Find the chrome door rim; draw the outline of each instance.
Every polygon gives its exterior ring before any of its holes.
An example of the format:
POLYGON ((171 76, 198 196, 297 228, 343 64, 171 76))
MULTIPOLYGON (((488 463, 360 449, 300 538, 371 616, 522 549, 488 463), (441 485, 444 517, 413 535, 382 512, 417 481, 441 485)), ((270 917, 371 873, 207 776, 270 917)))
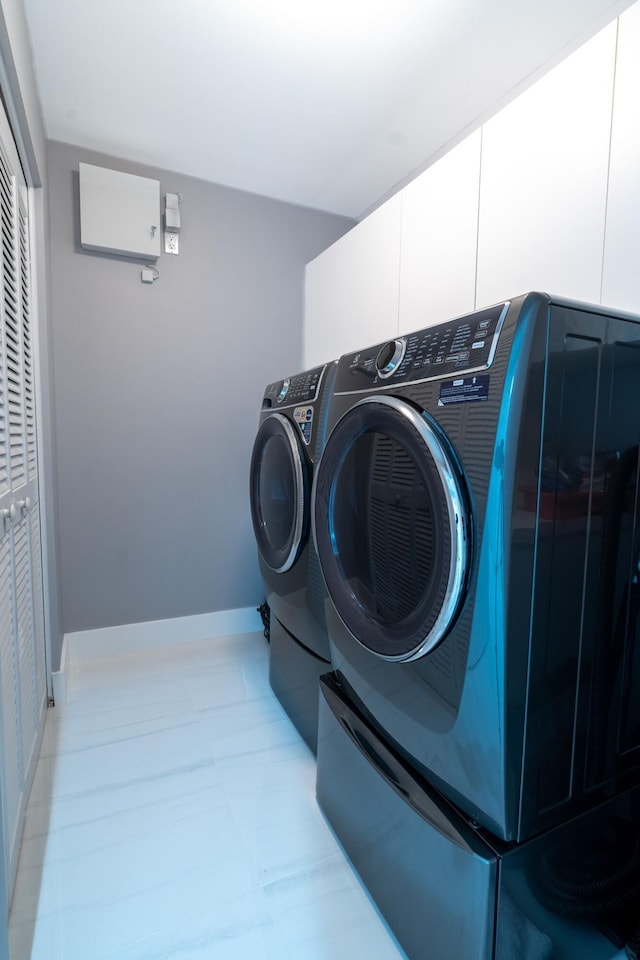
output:
MULTIPOLYGON (((378 404, 396 410, 419 436, 429 451, 445 494, 447 510, 447 521, 451 542, 448 574, 444 596, 435 620, 427 634, 419 644, 409 651, 398 655, 385 654, 372 649, 355 635, 344 620, 335 604, 336 611, 353 638, 371 654, 387 661, 407 662, 420 658, 434 649, 444 637, 457 613, 466 580, 470 557, 469 526, 467 512, 461 487, 444 445, 427 420, 416 409, 397 397, 386 395, 374 395, 362 399, 352 406, 335 425, 334 431, 343 420, 359 408, 367 405, 378 404)), ((321 475, 322 462, 331 443, 330 436, 315 474, 312 497, 312 532, 316 549, 318 549, 318 538, 315 507, 318 479, 321 475)), ((331 481, 332 497, 335 476, 331 481)), ((329 516, 333 508, 329 504, 329 516)), ((343 451, 345 455, 350 447, 343 451)))
POLYGON ((284 573, 291 569, 297 557, 301 545, 304 528, 304 482, 303 467, 300 454, 298 438, 294 427, 289 419, 280 413, 272 413, 264 420, 263 424, 273 419, 282 427, 289 446, 294 472, 295 496, 294 519, 291 549, 284 562, 278 567, 271 566, 263 555, 264 562, 277 573, 284 573))

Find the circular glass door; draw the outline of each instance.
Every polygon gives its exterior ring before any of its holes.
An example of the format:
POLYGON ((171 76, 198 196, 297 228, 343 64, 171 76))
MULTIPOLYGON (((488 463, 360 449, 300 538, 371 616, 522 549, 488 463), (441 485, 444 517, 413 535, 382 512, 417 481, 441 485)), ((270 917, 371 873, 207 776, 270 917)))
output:
POLYGON ((250 495, 252 520, 259 551, 266 564, 278 573, 287 572, 295 562, 308 533, 308 520, 309 482, 305 455, 293 424, 283 415, 275 413, 265 419, 258 430, 252 454, 250 473, 250 495))
POLYGON ((396 397, 380 396, 362 399, 338 422, 328 440, 316 474, 314 493, 314 537, 327 589, 340 618, 356 640, 373 653, 387 660, 412 660, 429 652, 443 639, 460 609, 470 560, 470 528, 463 481, 451 447, 435 422, 426 414, 396 397))

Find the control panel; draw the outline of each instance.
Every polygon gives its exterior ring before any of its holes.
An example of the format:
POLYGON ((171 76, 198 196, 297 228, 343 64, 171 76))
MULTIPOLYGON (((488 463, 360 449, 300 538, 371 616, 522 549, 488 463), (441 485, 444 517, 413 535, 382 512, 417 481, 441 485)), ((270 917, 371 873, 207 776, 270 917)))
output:
POLYGON ((311 403, 317 399, 319 385, 324 369, 324 365, 268 385, 265 391, 263 399, 263 409, 311 403))
POLYGON ((382 385, 455 376, 468 372, 486 369, 492 362, 503 321, 509 305, 508 301, 474 313, 364 350, 342 356, 334 392, 348 392, 370 388, 377 384, 382 385))

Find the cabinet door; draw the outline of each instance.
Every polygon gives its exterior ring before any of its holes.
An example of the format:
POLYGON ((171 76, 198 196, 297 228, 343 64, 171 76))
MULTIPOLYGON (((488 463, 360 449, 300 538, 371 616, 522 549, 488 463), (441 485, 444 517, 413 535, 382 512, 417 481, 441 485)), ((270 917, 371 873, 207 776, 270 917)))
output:
POLYGON ((535 289, 597 303, 600 295, 616 35, 616 23, 612 23, 489 121, 483 128, 478 256, 477 307, 535 289))
POLYGON ((400 282, 399 332, 408 333, 471 311, 474 307, 476 271, 481 133, 477 130, 402 190, 402 216, 400 282))
POLYGON ((602 291, 602 304, 640 313, 640 170, 638 164, 640 153, 640 113, 638 107, 640 96, 640 4, 636 3, 619 19, 619 28, 611 144, 611 152, 602 291))
POLYGON ((6 119, 0 112, 0 676, 2 733, 0 779, 5 847, 4 858, 10 893, 17 865, 23 817, 36 759, 36 750, 43 723, 46 694, 42 572, 39 519, 34 344, 31 304, 29 230, 27 193, 6 119))
POLYGON ((25 771, 31 771, 37 758, 35 754, 42 714, 46 702, 45 651, 39 498, 36 422, 35 369, 33 322, 31 307, 31 282, 28 209, 26 186, 17 184, 17 235, 19 266, 22 376, 22 396, 24 416, 24 485, 22 489, 12 488, 17 501, 19 515, 14 540, 20 680, 21 684, 21 732, 25 771))
POLYGON ((304 368, 337 358, 344 353, 397 335, 398 314, 401 199, 398 193, 306 266, 304 338, 304 368))
POLYGON ((6 850, 0 852, 5 859, 7 877, 10 883, 11 872, 9 866, 16 855, 20 837, 18 833, 23 779, 22 753, 18 746, 20 739, 20 720, 19 675, 17 658, 15 604, 12 543, 10 533, 0 537, 0 681, 2 736, 2 799, 4 836, 6 850))
POLYGON ((129 174, 81 162, 79 166, 79 174, 81 245, 87 249, 103 251, 113 254, 155 260, 160 256, 160 184, 158 180, 129 174))
POLYGON ((15 587, 15 622, 17 634, 17 659, 19 679, 19 693, 20 711, 19 718, 20 742, 23 770, 28 770, 33 757, 37 736, 37 718, 35 676, 35 661, 33 615, 33 597, 30 560, 29 517, 26 513, 13 527, 13 560, 15 587))

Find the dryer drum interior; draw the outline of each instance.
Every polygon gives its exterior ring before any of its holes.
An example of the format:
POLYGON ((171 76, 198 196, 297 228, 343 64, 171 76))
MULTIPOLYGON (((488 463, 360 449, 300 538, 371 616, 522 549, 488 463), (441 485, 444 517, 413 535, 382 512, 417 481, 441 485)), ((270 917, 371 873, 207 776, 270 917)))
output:
POLYGON ((438 644, 453 623, 462 601, 470 560, 470 522, 464 483, 452 448, 433 420, 410 403, 382 394, 361 400, 338 422, 328 440, 316 477, 314 522, 317 548, 328 591, 340 617, 356 640, 376 655, 388 660, 410 660, 426 654, 438 644))

